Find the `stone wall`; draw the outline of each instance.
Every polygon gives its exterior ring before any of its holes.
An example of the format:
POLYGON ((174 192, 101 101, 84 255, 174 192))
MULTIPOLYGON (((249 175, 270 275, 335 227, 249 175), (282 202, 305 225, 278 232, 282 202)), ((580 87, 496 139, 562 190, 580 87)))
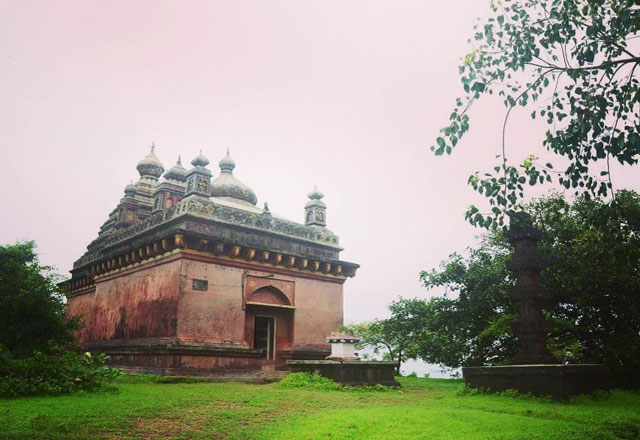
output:
POLYGON ((295 340, 294 344, 298 346, 321 345, 329 349, 329 344, 326 343, 326 337, 333 331, 343 324, 343 284, 312 279, 296 278, 296 315, 294 327, 295 340))
POLYGON ((120 273, 97 279, 94 292, 69 298, 69 314, 85 314, 86 327, 80 334, 81 342, 109 340, 176 337, 178 301, 181 285, 181 260, 169 257, 163 261, 155 262, 120 273))
POLYGON ((244 333, 244 316, 242 291, 241 287, 243 270, 242 269, 188 259, 183 259, 183 271, 185 279, 184 289, 180 297, 178 317, 178 336, 180 340, 197 342, 246 344, 244 333), (206 281, 207 286, 206 290, 194 290, 194 281, 206 281))
MULTIPOLYGON (((140 351, 172 343, 181 346, 222 346, 239 351, 231 357, 243 357, 243 350, 251 350, 253 346, 253 325, 255 315, 276 317, 277 360, 295 358, 296 351, 312 358, 323 358, 330 350, 325 338, 343 322, 343 286, 341 281, 333 279, 323 280, 312 274, 306 275, 292 271, 291 275, 247 268, 245 263, 229 262, 221 265, 215 258, 192 252, 179 252, 156 258, 147 263, 96 278, 95 289, 69 298, 69 314, 85 314, 86 328, 80 332, 80 340, 98 349, 113 348, 115 360, 142 367, 148 361, 155 368, 186 368, 182 361, 167 353, 167 359, 160 360, 164 355, 156 351, 151 354, 140 351), (130 344, 125 350, 122 345, 130 344), (251 304, 252 299, 259 304, 251 304), (274 306, 264 306, 265 302, 274 306)), ((215 361, 205 359, 216 354, 199 355, 196 364, 208 368, 226 365, 223 360, 215 361)), ((258 360, 242 361, 233 358, 230 362, 238 368, 254 366, 258 360)), ((250 357, 259 356, 246 353, 250 357)))

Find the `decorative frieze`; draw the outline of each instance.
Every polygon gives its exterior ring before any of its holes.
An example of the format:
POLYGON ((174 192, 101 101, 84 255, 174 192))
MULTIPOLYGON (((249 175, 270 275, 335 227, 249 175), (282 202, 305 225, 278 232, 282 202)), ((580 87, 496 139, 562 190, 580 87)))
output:
MULTIPOLYGON (((260 213, 254 213, 229 207, 218 205, 207 200, 187 199, 164 211, 157 212, 146 219, 128 227, 112 231, 103 237, 100 244, 102 249, 125 241, 161 225, 180 217, 190 215, 231 225, 238 225, 260 231, 265 231, 327 245, 338 246, 339 242, 338 237, 330 231, 324 228, 310 227, 285 220, 271 217, 270 214, 260 213), (263 221, 268 216, 270 221, 263 221)), ((86 254, 75 263, 74 267, 80 267, 103 258, 102 250, 97 250, 86 254)))

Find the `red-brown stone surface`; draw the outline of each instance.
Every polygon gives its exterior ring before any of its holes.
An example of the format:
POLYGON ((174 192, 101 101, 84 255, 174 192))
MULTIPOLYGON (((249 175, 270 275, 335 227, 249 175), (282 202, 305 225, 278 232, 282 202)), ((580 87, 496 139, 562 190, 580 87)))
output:
POLYGON ((254 369, 272 361, 261 360, 259 353, 253 350, 253 328, 255 315, 275 317, 276 321, 276 363, 282 363, 285 358, 292 358, 297 350, 305 356, 319 356, 330 348, 324 339, 343 322, 342 282, 312 279, 294 271, 289 275, 269 272, 268 267, 263 270, 251 270, 241 267, 220 264, 215 260, 182 252, 157 259, 138 267, 96 278, 95 290, 69 298, 69 314, 85 314, 86 327, 80 332, 80 341, 97 347, 111 354, 112 363, 149 371, 233 370, 254 369), (232 347, 231 352, 186 354, 160 350, 148 351, 150 347, 163 347, 169 342, 179 347, 232 347), (274 306, 252 305, 246 302, 266 303, 274 306), (121 348, 128 343, 134 344, 133 348, 121 348), (198 280, 200 289, 194 287, 194 280, 198 280), (200 290, 205 280, 207 290, 200 290), (138 350, 138 346, 147 348, 138 350))

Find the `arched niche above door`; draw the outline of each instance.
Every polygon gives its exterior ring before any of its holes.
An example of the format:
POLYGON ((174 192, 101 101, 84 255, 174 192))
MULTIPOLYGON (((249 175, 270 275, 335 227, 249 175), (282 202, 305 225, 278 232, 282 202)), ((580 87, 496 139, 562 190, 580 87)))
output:
POLYGON ((276 288, 272 286, 266 286, 258 289, 251 293, 247 298, 247 302, 251 303, 270 304, 278 306, 292 306, 287 296, 283 292, 276 288))
POLYGON ((264 277, 247 275, 245 285, 245 298, 247 303, 271 304, 277 306, 291 307, 295 306, 295 282, 287 280, 279 279, 272 277, 264 277))

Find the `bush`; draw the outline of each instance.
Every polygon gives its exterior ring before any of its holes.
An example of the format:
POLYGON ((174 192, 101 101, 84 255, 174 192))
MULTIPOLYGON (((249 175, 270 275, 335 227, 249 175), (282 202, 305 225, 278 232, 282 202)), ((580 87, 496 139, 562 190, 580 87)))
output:
POLYGON ((514 389, 507 389, 499 392, 495 392, 488 388, 480 387, 476 388, 470 387, 464 384, 457 390, 456 395, 461 396, 490 395, 522 399, 535 400, 543 402, 554 402, 553 398, 549 396, 537 396, 530 393, 522 393, 514 389))
POLYGON ((300 372, 301 373, 291 373, 286 378, 279 382, 279 386, 290 388, 307 388, 325 390, 339 390, 343 387, 336 382, 328 378, 316 374, 300 372))
POLYGON ((35 352, 33 356, 21 359, 11 359, 0 364, 0 397, 16 397, 38 395, 58 395, 82 390, 87 391, 94 391, 106 388, 115 378, 121 374, 120 370, 107 366, 105 362, 108 357, 104 354, 92 354, 88 352, 81 355, 67 350, 57 350, 51 354, 47 354, 40 352, 35 352))
POLYGON ((301 372, 299 373, 291 373, 286 378, 279 382, 279 386, 290 388, 301 388, 321 390, 358 392, 381 391, 389 391, 395 389, 379 384, 372 386, 344 386, 328 378, 316 374, 301 372))

